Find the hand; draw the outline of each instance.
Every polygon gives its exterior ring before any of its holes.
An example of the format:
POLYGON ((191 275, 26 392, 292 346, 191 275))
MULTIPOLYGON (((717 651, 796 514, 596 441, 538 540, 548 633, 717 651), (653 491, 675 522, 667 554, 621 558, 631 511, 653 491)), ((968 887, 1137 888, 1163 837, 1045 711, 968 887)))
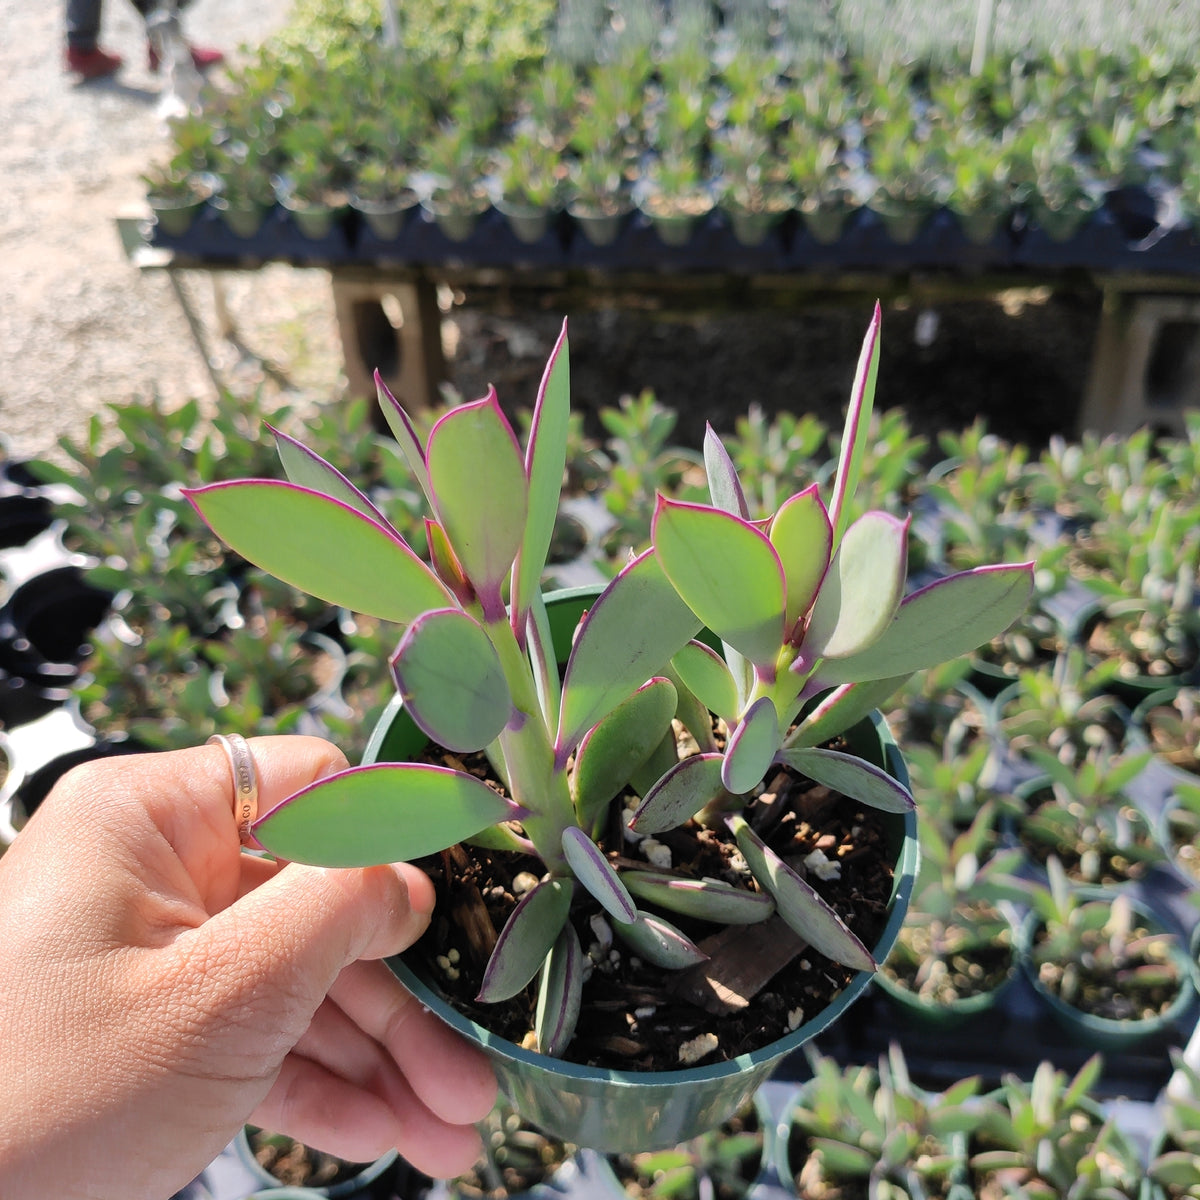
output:
MULTIPOLYGON (((452 1176, 470 1167, 481 1149, 473 1126, 492 1106, 496 1087, 486 1060, 410 997, 379 959, 411 945, 427 926, 435 899, 430 881, 411 865, 338 871, 275 863, 241 852, 234 815, 232 771, 222 747, 214 745, 176 752, 102 760, 67 773, 0 861, 0 1195, 6 1200, 163 1199, 199 1173, 249 1120, 350 1160, 370 1161, 392 1147, 431 1176, 452 1176)), ((339 750, 316 738, 269 737, 250 741, 258 769, 260 812, 299 788, 347 765, 339 750)))

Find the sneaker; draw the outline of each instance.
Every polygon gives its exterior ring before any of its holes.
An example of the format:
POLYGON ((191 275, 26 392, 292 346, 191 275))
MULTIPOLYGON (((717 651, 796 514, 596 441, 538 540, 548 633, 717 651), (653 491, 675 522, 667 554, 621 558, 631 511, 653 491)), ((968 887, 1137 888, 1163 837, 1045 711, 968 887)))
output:
POLYGON ((83 80, 93 80, 112 76, 121 66, 123 61, 120 56, 108 53, 98 48, 86 50, 68 46, 65 57, 65 64, 67 71, 79 76, 83 80))
MULTIPOLYGON (((222 64, 225 60, 225 55, 217 49, 193 45, 189 45, 189 49, 193 64, 197 70, 204 71, 212 67, 222 64)), ((151 72, 157 73, 160 67, 160 60, 158 52, 152 43, 148 43, 148 67, 151 72)))

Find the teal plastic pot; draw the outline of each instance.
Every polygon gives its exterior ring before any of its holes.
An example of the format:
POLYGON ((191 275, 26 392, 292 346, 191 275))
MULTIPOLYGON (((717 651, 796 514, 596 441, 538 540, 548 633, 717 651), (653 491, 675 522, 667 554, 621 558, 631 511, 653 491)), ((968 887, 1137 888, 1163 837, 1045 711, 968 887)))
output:
MULTIPOLYGON (((1195 998, 1194 968, 1188 950, 1178 938, 1171 948, 1171 957, 1179 972, 1180 986, 1177 996, 1164 1011, 1153 1017, 1126 1020, 1107 1018, 1083 1011, 1064 1001, 1041 981, 1033 957, 1035 938, 1043 922, 1035 912, 1029 912, 1018 931, 1018 957, 1025 976, 1053 1019, 1075 1044, 1107 1053, 1125 1053, 1159 1036, 1170 1034, 1191 1007, 1195 998)), ((1159 917, 1147 905, 1130 897, 1133 914, 1152 932, 1170 932, 1159 917)), ((1111 903, 1119 893, 1110 888, 1084 888, 1076 889, 1083 902, 1098 901, 1111 903)))
MULTIPOLYGON (((424 1005, 488 1055, 501 1087, 523 1118, 562 1140, 609 1154, 669 1148, 719 1125, 752 1096, 782 1060, 836 1022, 869 985, 874 973, 858 972, 829 1006, 779 1041, 724 1063, 665 1072, 634 1072, 596 1068, 559 1060, 519 1047, 456 1011, 416 961, 400 957, 387 960, 392 970, 424 1005)), ((895 875, 885 928, 872 952, 879 963, 889 954, 907 910, 919 858, 915 813, 888 815, 889 848, 894 855, 895 875)), ((418 751, 426 739, 404 712, 396 696, 383 714, 364 753, 364 762, 402 761, 418 751)), ((876 713, 847 734, 855 748, 907 784, 907 774, 900 753, 883 720, 876 713)), ((554 645, 564 657, 577 621, 599 593, 596 587, 584 587, 559 592, 548 598, 548 617, 554 645)))

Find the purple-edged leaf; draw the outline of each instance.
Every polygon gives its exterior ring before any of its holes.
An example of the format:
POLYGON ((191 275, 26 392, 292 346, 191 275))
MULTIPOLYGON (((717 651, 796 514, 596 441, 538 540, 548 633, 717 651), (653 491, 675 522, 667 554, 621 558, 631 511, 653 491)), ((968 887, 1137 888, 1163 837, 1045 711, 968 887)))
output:
POLYGON ((675 689, 668 679, 656 677, 619 705, 587 733, 577 750, 572 786, 577 818, 583 829, 591 829, 614 798, 659 745, 670 730, 678 698, 675 689))
POLYGON ((778 555, 785 575, 786 593, 785 625, 789 633, 811 606, 829 565, 832 545, 832 530, 827 512, 818 494, 816 484, 792 496, 781 505, 770 526, 769 537, 778 555))
POLYGON ((679 741, 675 728, 671 724, 659 743, 646 760, 630 776, 630 786, 637 796, 644 796, 659 780, 679 762, 679 741))
POLYGON ((825 956, 856 969, 874 971, 877 965, 869 951, 827 902, 771 849, 740 816, 727 817, 727 823, 755 878, 774 897, 778 913, 792 930, 825 956))
POLYGON ((809 747, 821 745, 851 727, 879 707, 908 681, 910 673, 899 676, 846 685, 833 689, 805 718, 797 728, 785 741, 785 746, 809 747))
POLYGON ((442 767, 407 763, 351 768, 319 780, 286 799, 259 818, 252 828, 257 839, 270 853, 285 860, 330 867, 358 867, 413 860, 440 851, 514 815, 514 805, 476 777, 442 767))
POLYGON ((647 551, 623 569, 597 598, 578 629, 564 673, 556 751, 561 761, 577 746, 584 733, 649 678, 660 673, 671 657, 700 631, 701 622, 675 592, 652 551, 647 551))
POLYGON ((392 528, 391 524, 369 498, 340 471, 301 442, 268 425, 275 439, 277 452, 288 480, 292 483, 330 496, 356 509, 385 527, 392 528))
POLYGON ((640 957, 664 969, 682 969, 707 960, 708 956, 678 929, 665 919, 639 910, 633 922, 613 921, 613 932, 630 946, 640 957))
POLYGON ((809 778, 846 796, 881 810, 900 813, 909 812, 915 805, 911 793, 884 770, 855 756, 837 751, 813 748, 795 748, 780 751, 778 760, 809 778))
POLYGON ((436 513, 465 575, 470 579, 489 619, 496 619, 502 611, 501 588, 522 543, 528 512, 528 484, 523 459, 513 429, 501 411, 493 389, 483 399, 456 407, 440 418, 430 434, 426 455, 436 513))
POLYGON ((522 628, 534 593, 538 591, 556 520, 566 460, 567 435, 570 412, 569 349, 566 319, 543 374, 533 415, 525 457, 525 467, 529 489, 528 517, 514 575, 513 611, 517 630, 522 628))
POLYGON ((578 937, 569 921, 563 927, 542 969, 535 1019, 535 1038, 540 1052, 552 1057, 561 1056, 573 1038, 581 1007, 584 957, 578 937))
POLYGON ((568 918, 573 888, 564 880, 545 880, 524 895, 513 910, 497 938, 496 943, 485 970, 481 988, 476 998, 480 1003, 494 1003, 514 997, 533 979, 555 944, 568 918))
POLYGON ((441 526, 431 518, 425 518, 424 524, 430 560, 437 575, 464 605, 474 601, 474 591, 470 582, 466 577, 452 550, 441 526))
POLYGON ((836 550, 849 519, 850 501, 857 486, 869 438, 879 361, 879 336, 881 321, 881 308, 877 301, 861 350, 841 442, 833 496, 829 511, 834 537, 833 545, 836 550))
POLYGON ((850 658, 823 662, 817 673, 823 686, 896 676, 928 668, 970 652, 1006 629, 1027 607, 1032 590, 1032 564, 983 567, 945 577, 910 595, 902 602, 883 636, 865 651, 850 658))
POLYGON ((688 606, 712 631, 757 666, 773 666, 784 641, 784 573, 777 554, 766 535, 744 520, 711 507, 667 500, 659 496, 651 528, 655 552, 668 578, 688 606))
POLYGON ((705 753, 684 759, 668 772, 647 793, 630 821, 631 828, 640 833, 652 834, 676 828, 726 791, 720 777, 724 755, 717 753, 705 753))
POLYGON ((764 920, 775 911, 775 903, 767 893, 751 891, 720 880, 712 879, 699 880, 658 871, 629 870, 622 873, 622 878, 631 894, 636 898, 691 918, 723 924, 751 924, 764 920))
POLYGON ((378 371, 374 374, 379 406, 414 476, 432 508, 433 498, 425 457, 425 453, 414 425, 407 413, 384 383, 378 371))
POLYGON ((677 652, 671 661, 671 665, 687 689, 710 711, 731 724, 735 721, 738 708, 737 685, 724 659, 712 648, 698 641, 691 641, 677 652))
POLYGON ((216 535, 243 557, 278 578, 326 602, 386 620, 407 624, 425 611, 454 604, 454 597, 396 533, 351 507, 325 495, 289 483, 260 480, 248 480, 214 484, 183 492, 216 535))
MULTIPOLYGON (((673 661, 664 668, 664 675, 672 681, 676 688, 677 696, 676 718, 692 736, 701 752, 713 751, 717 749, 716 741, 713 731, 713 713, 683 681, 681 677, 674 668, 673 661)), ((736 704, 732 712, 736 713, 736 704)))
POLYGON ((730 734, 721 771, 723 786, 732 794, 739 795, 748 792, 761 781, 780 746, 781 738, 778 715, 770 696, 761 696, 747 710, 742 719, 730 734))
POLYGON ((710 424, 706 423, 706 429, 703 445, 703 454, 710 495, 713 506, 723 511, 746 520, 750 517, 749 507, 734 464, 727 450, 710 424))
POLYGON ((818 658, 838 659, 857 654, 878 641, 894 617, 903 597, 907 568, 907 523, 883 512, 868 512, 848 528, 820 587, 804 638, 805 657, 811 662, 818 658))
POLYGON ((585 888, 615 920, 629 922, 636 919, 636 909, 633 901, 615 869, 604 854, 581 828, 572 826, 563 831, 562 849, 572 871, 585 888))
POLYGON ((501 662, 485 631, 472 617, 458 609, 443 609, 423 614, 409 626, 390 662, 394 678, 409 714, 421 730, 445 748, 462 753, 483 749, 501 733, 513 713, 513 704, 501 662))

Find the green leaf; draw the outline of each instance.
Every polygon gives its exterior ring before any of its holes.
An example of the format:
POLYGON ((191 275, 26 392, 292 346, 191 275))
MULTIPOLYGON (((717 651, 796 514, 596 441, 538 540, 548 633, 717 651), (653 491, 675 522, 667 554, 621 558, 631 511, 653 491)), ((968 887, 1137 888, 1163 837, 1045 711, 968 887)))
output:
POLYGON ((804 638, 805 657, 811 662, 819 658, 840 659, 860 653, 877 641, 893 619, 904 594, 907 557, 907 524, 884 512, 869 512, 848 528, 820 587, 804 638))
POLYGON ((478 594, 487 619, 495 619, 503 612, 502 585, 521 546, 528 514, 529 486, 521 453, 511 426, 500 409, 494 390, 489 389, 486 398, 451 409, 436 423, 430 435, 426 456, 436 512, 456 557, 478 594))
POLYGON ((875 971, 876 963, 868 950, 837 913, 759 837, 741 816, 733 816, 725 819, 755 878, 774 898, 779 914, 790 928, 819 952, 836 961, 855 969, 875 971))
POLYGON ((567 881, 544 880, 523 896, 513 910, 497 938, 496 943, 485 970, 481 989, 476 999, 482 1003, 495 1003, 513 997, 527 985, 544 963, 568 918, 573 889, 567 881))
POLYGON ((374 375, 379 406, 399 446, 431 508, 433 507, 433 495, 425 459, 425 453, 411 419, 384 383, 377 370, 374 375))
POLYGON ((564 318, 561 332, 545 369, 534 410, 525 457, 525 468, 529 483, 528 517, 515 570, 513 606, 520 625, 539 587, 554 528, 565 467, 570 407, 569 345, 567 337, 567 323, 564 318))
POLYGON ((715 508, 667 500, 660 496, 652 523, 654 549, 668 578, 685 602, 707 627, 757 666, 773 666, 784 641, 784 574, 777 554, 767 537, 747 522, 715 508))
POLYGON ((869 438, 879 361, 880 305, 876 303, 872 319, 862 345, 841 442, 832 502, 829 511, 833 532, 833 545, 836 550, 849 519, 851 501, 857 486, 869 438))
POLYGON ((670 663, 687 689, 710 711, 731 725, 735 722, 738 709, 737 685, 724 659, 712 648, 698 641, 691 641, 679 650, 670 663))
POLYGON ((1032 589, 1032 568, 1031 564, 983 567, 949 576, 912 594, 903 601, 883 636, 862 653, 845 659, 823 662, 817 673, 823 685, 849 683, 891 677, 926 669, 976 649, 1008 627, 1026 609, 1032 589))
POLYGON ((640 957, 666 969, 682 969, 704 961, 708 958, 689 938, 669 922, 662 918, 639 910, 634 922, 624 922, 614 918, 613 925, 614 933, 628 943, 640 957))
POLYGON ((647 551, 623 569, 606 587, 579 626, 564 675, 556 753, 563 763, 585 733, 638 687, 660 672, 675 654, 700 631, 701 622, 679 598, 652 552, 647 551))
POLYGON ((535 1021, 535 1035, 539 1051, 549 1056, 561 1056, 573 1037, 580 1013, 583 982, 583 955, 576 932, 569 921, 563 927, 553 948, 545 960, 540 981, 535 1021))
POLYGON ((636 907, 616 870, 601 850, 582 829, 572 826, 564 830, 561 839, 563 852, 569 866, 580 882, 615 921, 630 922, 636 919, 636 907))
POLYGON ((851 1179, 868 1177, 877 1161, 877 1156, 859 1146, 823 1137, 815 1137, 810 1140, 811 1149, 819 1156, 827 1176, 834 1179, 851 1179))
POLYGON ((666 678, 656 677, 639 689, 589 731, 578 748, 572 782, 577 817, 583 829, 592 829, 610 803, 670 731, 677 700, 675 688, 666 678))
POLYGON ((244 558, 291 585, 329 603, 406 625, 425 611, 454 605, 454 597, 396 533, 335 499, 289 483, 260 480, 247 480, 214 484, 183 492, 217 536, 244 558))
POLYGON ((785 741, 785 746, 818 746, 841 733, 878 708, 910 678, 909 673, 895 677, 868 681, 835 688, 821 701, 785 741))
POLYGON ((647 835, 676 828, 725 791, 721 776, 724 757, 721 753, 708 753, 688 757, 664 775, 646 795, 630 821, 631 828, 647 835))
POLYGON ((1182 1151, 1168 1151, 1156 1157, 1149 1165, 1149 1177, 1160 1185, 1184 1189, 1200 1185, 1200 1156, 1182 1151))
POLYGON ((761 781, 779 748, 781 739, 778 714, 770 697, 761 695, 749 708, 729 737, 721 772, 723 785, 731 794, 738 795, 748 792, 761 781))
POLYGON ((634 897, 691 918, 723 924, 750 924, 764 920, 776 910, 773 900, 765 893, 755 892, 715 879, 695 879, 659 871, 627 870, 621 876, 627 888, 634 897))
POLYGON ((297 792, 258 819, 253 828, 254 835, 268 852, 285 860, 330 867, 358 867, 413 860, 440 851, 514 815, 512 803, 474 776, 441 767, 406 763, 351 768, 325 778, 297 792))
POLYGON ((383 526, 391 529, 391 524, 365 494, 344 475, 319 455, 295 439, 267 425, 275 439, 277 452, 289 482, 329 496, 357 510, 383 526))
POLYGON ((784 571, 786 603, 785 626, 789 632, 811 607, 829 565, 832 545, 832 532, 828 514, 814 485, 792 496, 781 505, 771 523, 769 538, 776 550, 784 571))
POLYGON ((785 749, 777 755, 780 761, 811 779, 844 795, 884 811, 904 813, 916 806, 910 792, 884 770, 853 755, 825 749, 785 749))
POLYGON ((707 423, 703 443, 703 455, 711 500, 714 507, 737 517, 748 520, 750 516, 749 507, 734 464, 727 450, 710 424, 707 423))
POLYGON ((513 714, 513 704, 500 658, 483 628, 470 616, 458 609, 442 609, 420 615, 408 628, 390 662, 397 686, 412 719, 430 738, 450 750, 462 753, 482 749, 499 735, 513 714))

